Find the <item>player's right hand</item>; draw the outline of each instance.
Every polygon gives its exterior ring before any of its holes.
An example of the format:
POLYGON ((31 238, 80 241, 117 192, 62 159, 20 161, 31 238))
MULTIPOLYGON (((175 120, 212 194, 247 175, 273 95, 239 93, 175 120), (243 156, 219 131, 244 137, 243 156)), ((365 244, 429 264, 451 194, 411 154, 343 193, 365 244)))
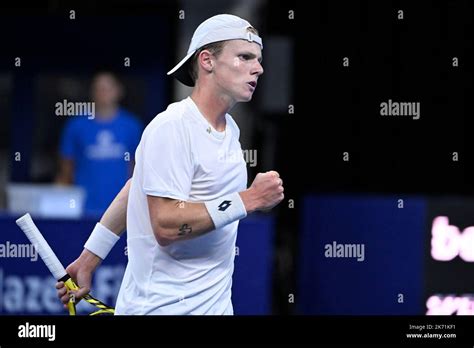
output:
POLYGON ((283 182, 279 174, 275 171, 269 171, 269 172, 257 174, 250 188, 253 192, 257 198, 259 203, 256 210, 268 210, 272 208, 281 202, 284 198, 284 193, 283 182))
POLYGON ((84 249, 83 253, 73 262, 66 268, 66 271, 78 286, 79 290, 68 291, 63 281, 56 282, 57 295, 66 309, 70 298, 70 293, 72 293, 77 304, 80 300, 80 299, 90 292, 93 272, 101 261, 99 257, 85 249, 84 249))

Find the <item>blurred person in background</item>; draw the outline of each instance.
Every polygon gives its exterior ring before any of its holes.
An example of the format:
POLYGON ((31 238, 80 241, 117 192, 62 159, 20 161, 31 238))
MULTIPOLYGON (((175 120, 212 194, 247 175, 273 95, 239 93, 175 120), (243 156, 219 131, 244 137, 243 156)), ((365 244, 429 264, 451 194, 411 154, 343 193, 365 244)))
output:
POLYGON ((92 81, 91 92, 94 105, 94 116, 79 115, 70 119, 63 130, 60 143, 60 167, 56 182, 60 184, 81 186, 86 191, 85 214, 102 214, 133 172, 135 150, 139 142, 143 128, 139 120, 131 113, 120 107, 119 102, 124 93, 122 85, 115 74, 105 71, 95 73, 92 81))

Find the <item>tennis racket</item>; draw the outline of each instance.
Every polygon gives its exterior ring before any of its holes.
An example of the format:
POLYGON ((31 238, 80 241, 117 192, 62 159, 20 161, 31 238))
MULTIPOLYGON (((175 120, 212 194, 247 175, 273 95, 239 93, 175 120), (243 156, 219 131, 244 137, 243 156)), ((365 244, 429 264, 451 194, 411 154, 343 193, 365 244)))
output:
MULTIPOLYGON (((68 290, 78 290, 79 288, 69 275, 67 273, 65 269, 33 221, 30 215, 28 213, 16 220, 16 224, 21 228, 31 243, 35 248, 55 279, 59 281, 63 281, 68 290)), ((87 294, 82 299, 100 309, 90 314, 91 315, 108 314, 114 314, 114 308, 108 306, 102 302, 87 294)), ((70 315, 76 315, 75 299, 71 296, 67 306, 70 315)))

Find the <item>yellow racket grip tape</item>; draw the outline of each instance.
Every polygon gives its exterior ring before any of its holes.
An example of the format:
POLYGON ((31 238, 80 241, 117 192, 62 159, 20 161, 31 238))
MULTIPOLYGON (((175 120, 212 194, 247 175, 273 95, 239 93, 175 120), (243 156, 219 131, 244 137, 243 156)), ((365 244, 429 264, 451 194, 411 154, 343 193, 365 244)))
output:
MULTIPOLYGON (((90 314, 91 315, 97 315, 106 313, 111 314, 115 314, 115 309, 106 305, 89 294, 86 294, 83 298, 85 301, 98 308, 99 310, 90 314)), ((63 281, 68 291, 75 290, 79 290, 79 288, 69 275, 67 275, 60 279, 60 281, 63 281)), ((75 298, 71 296, 69 301, 67 305, 70 315, 76 315, 75 298)))
MULTIPOLYGON (((67 305, 69 312, 70 315, 76 315, 75 301, 73 297, 70 297, 69 301, 67 305)), ((69 290, 67 291, 74 290, 78 290, 79 288, 74 282, 71 277, 64 282, 66 287, 69 290)))

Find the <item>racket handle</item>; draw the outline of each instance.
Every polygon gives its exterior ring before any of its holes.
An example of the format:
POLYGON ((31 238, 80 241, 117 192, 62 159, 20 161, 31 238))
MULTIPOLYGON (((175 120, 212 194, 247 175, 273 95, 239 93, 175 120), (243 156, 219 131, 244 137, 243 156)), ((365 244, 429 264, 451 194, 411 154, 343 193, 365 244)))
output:
MULTIPOLYGON (((112 307, 107 306, 107 305, 93 297, 89 294, 86 294, 83 298, 85 301, 99 308, 99 310, 90 314, 91 315, 95 315, 107 313, 110 314, 114 314, 116 310, 112 307)), ((58 281, 63 281, 68 291, 73 290, 78 290, 80 289, 70 276, 67 274, 58 281)), ((73 301, 73 297, 70 297, 69 301, 67 305, 70 315, 76 315, 75 298, 73 301)))
MULTIPOLYGON (((69 293, 70 290, 78 290, 79 288, 69 276, 67 275, 68 278, 66 280, 60 279, 63 281, 64 281, 66 287, 69 293)), ((72 296, 71 295, 69 301, 67 305, 69 312, 70 315, 76 315, 75 298, 74 300, 72 296)))

